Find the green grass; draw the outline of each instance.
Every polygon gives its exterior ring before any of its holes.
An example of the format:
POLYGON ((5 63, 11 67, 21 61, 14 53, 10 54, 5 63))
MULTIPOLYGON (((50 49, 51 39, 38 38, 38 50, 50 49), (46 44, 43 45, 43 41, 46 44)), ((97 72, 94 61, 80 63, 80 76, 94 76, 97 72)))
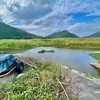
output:
POLYGON ((31 40, 0 40, 0 53, 9 53, 18 52, 25 49, 29 49, 33 47, 34 45, 35 44, 31 43, 31 40))
POLYGON ((72 67, 70 66, 67 67, 69 68, 67 69, 72 70, 72 67))
POLYGON ((0 100, 58 100, 62 98, 65 98, 64 92, 63 92, 61 87, 57 81, 56 78, 61 79, 62 79, 62 75, 61 71, 60 66, 52 62, 49 62, 45 61, 41 62, 37 60, 34 60, 34 65, 37 66, 37 70, 30 70, 25 73, 25 75, 18 78, 15 78, 10 81, 9 81, 5 83, 1 84, 0 89, 0 100))
POLYGON ((11 39, 13 40, 9 39, 11 40, 0 40, 0 53, 13 53, 13 51, 15 52, 19 52, 19 51, 28 49, 40 46, 51 46, 61 48, 66 48, 75 49, 79 49, 94 50, 100 50, 100 38, 68 38, 66 39, 38 39, 22 40, 17 40, 11 39))
POLYGON ((100 63, 100 53, 91 53, 90 55, 97 60, 98 60, 98 63, 100 63))
POLYGON ((95 58, 95 59, 99 61, 100 59, 100 53, 91 53, 90 55, 95 58))
POLYGON ((87 73, 86 76, 87 77, 91 79, 95 78, 89 73, 87 73))

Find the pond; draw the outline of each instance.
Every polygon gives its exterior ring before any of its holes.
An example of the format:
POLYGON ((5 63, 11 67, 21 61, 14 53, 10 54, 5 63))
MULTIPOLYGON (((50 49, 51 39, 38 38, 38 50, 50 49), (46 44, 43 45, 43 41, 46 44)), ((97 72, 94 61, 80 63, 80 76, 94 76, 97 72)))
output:
POLYGON ((81 72, 85 73, 89 73, 93 75, 94 76, 99 75, 100 77, 100 70, 96 69, 95 69, 89 64, 92 62, 97 62, 94 58, 89 55, 89 53, 93 52, 97 52, 96 51, 82 50, 65 49, 52 47, 36 47, 38 48, 34 48, 26 51, 22 53, 18 53, 17 55, 25 57, 32 57, 43 60, 47 60, 56 62, 66 66, 69 66, 74 69, 81 72), (53 50, 56 52, 51 52, 39 53, 37 52, 41 50, 53 50))

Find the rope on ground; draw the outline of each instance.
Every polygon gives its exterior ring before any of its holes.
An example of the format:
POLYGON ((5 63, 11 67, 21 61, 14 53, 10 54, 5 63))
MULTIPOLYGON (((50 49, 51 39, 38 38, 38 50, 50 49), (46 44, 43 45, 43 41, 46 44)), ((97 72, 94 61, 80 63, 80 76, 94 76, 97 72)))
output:
POLYGON ((59 83, 61 86, 66 96, 67 100, 70 100, 67 93, 62 84, 58 78, 56 78, 59 83))
POLYGON ((8 75, 14 70, 15 70, 16 67, 13 68, 5 74, 1 75, 0 74, 0 78, 1 78, 8 75))
POLYGON ((36 67, 26 61, 24 60, 26 59, 23 59, 16 55, 13 56, 16 57, 23 62, 28 65, 31 66, 31 67, 36 69, 36 67))

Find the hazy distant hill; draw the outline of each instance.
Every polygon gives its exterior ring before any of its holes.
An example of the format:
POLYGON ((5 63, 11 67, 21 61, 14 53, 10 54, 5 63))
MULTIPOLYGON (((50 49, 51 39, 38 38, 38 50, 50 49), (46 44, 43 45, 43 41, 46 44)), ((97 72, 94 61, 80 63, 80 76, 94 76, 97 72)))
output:
POLYGON ((74 35, 76 34, 71 33, 66 30, 64 30, 62 31, 53 33, 53 34, 46 36, 46 38, 77 38, 79 36, 74 35))
POLYGON ((89 36, 86 37, 100 37, 100 31, 97 32, 89 36))
POLYGON ((39 36, 32 34, 29 33, 16 28, 10 26, 4 23, 0 22, 0 39, 23 39, 36 38, 41 38, 39 36))

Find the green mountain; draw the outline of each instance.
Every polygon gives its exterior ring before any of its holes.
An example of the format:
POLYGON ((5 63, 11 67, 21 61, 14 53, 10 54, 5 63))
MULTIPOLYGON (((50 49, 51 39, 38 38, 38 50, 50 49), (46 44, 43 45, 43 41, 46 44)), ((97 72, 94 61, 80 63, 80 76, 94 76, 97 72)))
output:
POLYGON ((46 38, 77 38, 79 36, 74 35, 76 34, 71 33, 66 30, 64 30, 62 31, 53 33, 53 34, 46 36, 46 38))
POLYGON ((29 33, 16 28, 10 26, 2 22, 0 22, 0 39, 24 39, 37 38, 41 38, 39 36, 32 34, 29 33))
POLYGON ((100 31, 97 32, 91 35, 87 36, 88 37, 100 37, 100 31))

